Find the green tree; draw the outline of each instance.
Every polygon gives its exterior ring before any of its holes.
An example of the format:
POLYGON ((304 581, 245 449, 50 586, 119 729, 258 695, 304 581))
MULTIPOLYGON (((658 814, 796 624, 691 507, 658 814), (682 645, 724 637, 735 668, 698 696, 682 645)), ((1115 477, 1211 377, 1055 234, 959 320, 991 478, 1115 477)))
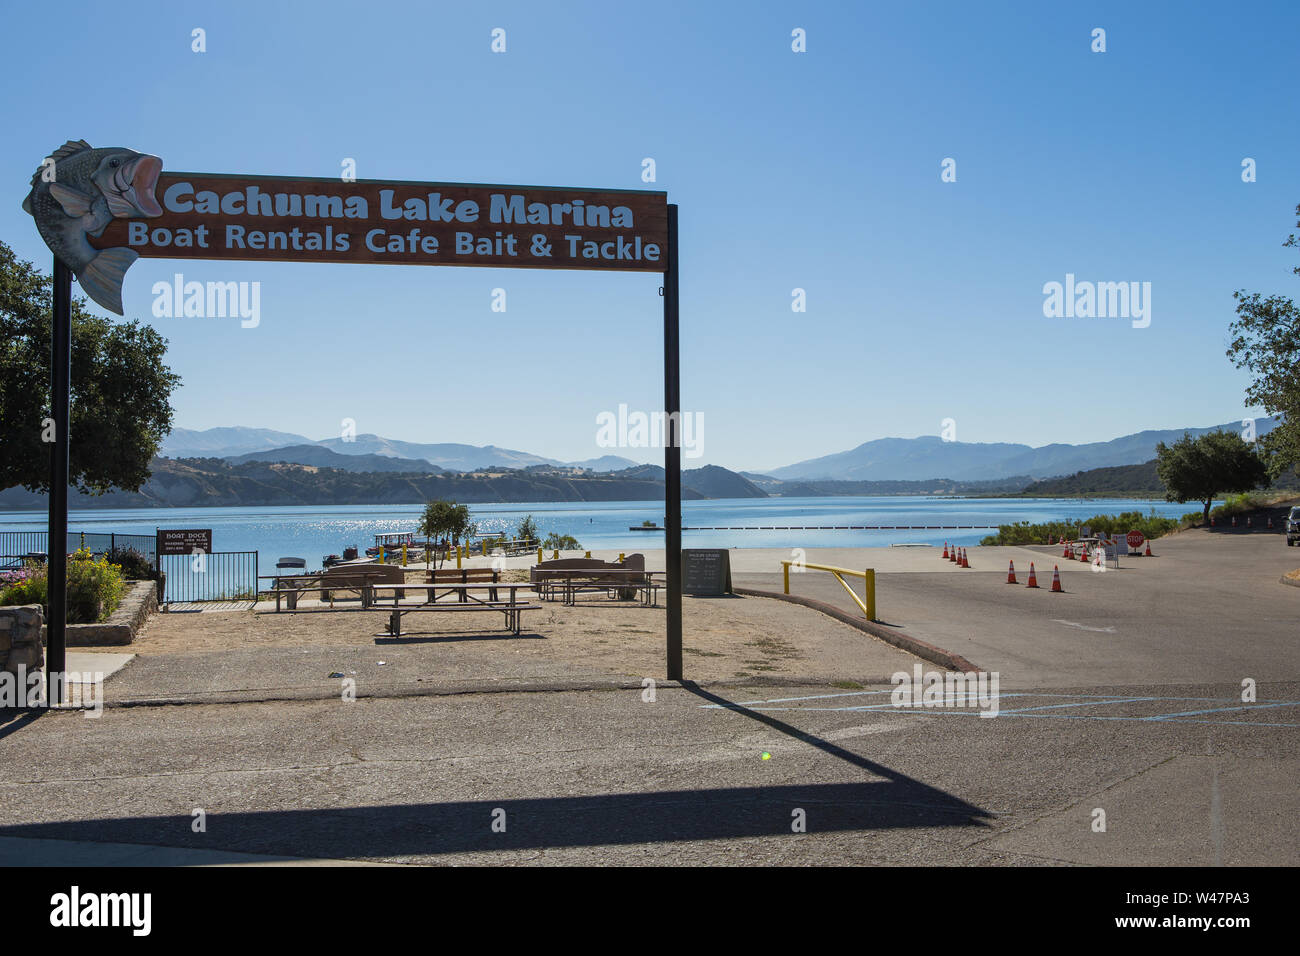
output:
POLYGON ((476 525, 471 521, 468 506, 443 499, 437 499, 426 503, 418 530, 427 538, 447 538, 453 546, 458 545, 461 537, 467 537, 476 530, 476 525))
POLYGON ((548 536, 543 544, 544 549, 549 550, 581 550, 581 545, 574 537, 567 535, 560 535, 552 531, 548 536))
POLYGON ((519 523, 516 538, 525 542, 535 542, 540 541, 540 533, 534 520, 533 516, 529 514, 519 523))
POLYGON ((1166 500, 1181 502, 1192 501, 1204 502, 1203 520, 1207 522, 1213 498, 1222 493, 1246 491, 1269 484, 1268 467, 1256 450, 1236 433, 1219 431, 1208 433, 1195 438, 1187 434, 1169 447, 1162 442, 1157 445, 1157 472, 1166 489, 1166 500))
MULTIPOLYGON (((155 330, 138 322, 116 322, 87 313, 83 297, 72 301, 70 482, 83 492, 103 493, 115 487, 136 492, 150 476, 150 464, 172 424, 171 394, 180 380, 163 362, 167 342, 155 330)), ((44 439, 45 421, 50 416, 51 306, 52 279, 29 262, 19 260, 8 245, 0 241, 0 432, 4 437, 4 452, 0 456, 0 489, 21 485, 32 491, 48 492, 50 447, 44 439)))
MULTIPOLYGON (((1300 476, 1300 308, 1291 299, 1278 295, 1267 296, 1239 291, 1235 294, 1237 318, 1230 326, 1231 343, 1226 353, 1236 367, 1248 369, 1255 377, 1245 393, 1248 404, 1262 406, 1269 415, 1282 415, 1282 422, 1260 441, 1272 477, 1278 478, 1290 467, 1300 476)), ((1300 247, 1300 239, 1293 233, 1283 245, 1292 248, 1300 247)), ((1300 265, 1292 270, 1300 276, 1300 265)), ((1295 213, 1300 217, 1300 204, 1295 213)))

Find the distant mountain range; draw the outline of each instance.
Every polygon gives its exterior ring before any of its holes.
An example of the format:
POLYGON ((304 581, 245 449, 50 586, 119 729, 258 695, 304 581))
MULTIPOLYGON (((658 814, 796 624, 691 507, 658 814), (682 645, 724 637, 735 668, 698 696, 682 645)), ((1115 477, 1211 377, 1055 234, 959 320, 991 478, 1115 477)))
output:
POLYGON ((300 435, 261 428, 235 427, 216 427, 204 430, 173 428, 163 441, 159 452, 162 456, 177 458, 202 457, 222 457, 289 446, 316 444, 313 440, 300 435))
POLYGON ((583 468, 598 472, 618 471, 639 465, 636 461, 611 454, 578 462, 565 462, 529 453, 491 446, 477 446, 455 443, 411 443, 367 433, 348 438, 334 437, 317 441, 300 435, 261 428, 234 426, 199 431, 175 427, 162 443, 159 455, 171 458, 220 458, 231 461, 281 461, 341 468, 351 471, 426 471, 433 474, 448 471, 469 472, 488 467, 523 468, 533 465, 560 465, 583 468), (391 467, 375 460, 382 458, 400 463, 400 467, 391 467), (343 456, 359 458, 361 462, 349 463, 335 459, 343 456), (311 450, 322 449, 335 455, 334 459, 311 450))
MULTIPOLYGON (((1107 441, 1079 445, 1053 444, 1037 447, 1014 443, 970 443, 945 441, 936 436, 877 439, 848 450, 757 473, 742 474, 714 466, 696 471, 711 490, 697 489, 711 497, 745 497, 754 493, 786 495, 919 493, 976 494, 1021 488, 1033 481, 1060 477, 1100 468, 1143 464, 1154 458, 1156 443, 1177 441, 1185 432, 1196 435, 1218 430, 1241 431, 1240 420, 1217 426, 1143 431, 1107 441)), ((642 478, 663 481, 662 469, 612 454, 577 462, 564 462, 532 453, 486 445, 408 442, 370 434, 313 440, 300 435, 267 429, 235 426, 195 431, 177 427, 162 443, 161 454, 174 458, 219 458, 233 464, 285 462, 358 473, 470 473, 487 469, 570 468, 610 474, 636 469, 642 478)), ((1255 419, 1256 436, 1264 436, 1277 425, 1277 417, 1255 419)))
MULTIPOLYGON (((1221 430, 1241 433, 1241 420, 1217 426, 1144 431, 1108 441, 1078 445, 1052 444, 1035 448, 1024 444, 947 442, 934 435, 909 439, 891 438, 869 441, 850 450, 770 470, 766 475, 783 481, 806 480, 928 480, 941 477, 958 481, 985 481, 1026 475, 1037 479, 1068 475, 1095 468, 1140 464, 1154 459, 1156 443, 1178 441, 1185 432, 1194 436, 1221 430)), ((1255 419, 1256 436, 1264 436, 1276 426, 1278 417, 1255 419)))

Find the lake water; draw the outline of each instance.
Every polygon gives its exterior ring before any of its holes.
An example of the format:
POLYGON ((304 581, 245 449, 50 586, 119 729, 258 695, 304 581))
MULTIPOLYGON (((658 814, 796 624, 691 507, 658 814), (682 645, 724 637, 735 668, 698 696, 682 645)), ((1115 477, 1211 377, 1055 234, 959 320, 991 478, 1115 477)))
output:
MULTIPOLYGON (((1174 517, 1197 509, 1194 503, 1181 504, 1141 499, 976 499, 889 496, 861 497, 734 499, 683 502, 683 522, 687 527, 790 526, 963 526, 932 530, 686 530, 683 535, 684 547, 875 547, 910 543, 975 545, 1001 523, 1076 519, 1136 510, 1174 517)), ((323 506, 75 510, 70 513, 70 531, 152 534, 159 528, 212 528, 214 551, 258 551, 260 573, 272 574, 277 556, 301 556, 316 568, 325 554, 341 553, 346 546, 370 547, 376 533, 414 530, 422 509, 419 505, 376 505, 372 506, 323 506)), ((629 531, 646 520, 664 524, 663 501, 634 502, 481 504, 469 506, 481 531, 511 534, 525 515, 532 514, 543 536, 550 532, 574 536, 584 549, 630 551, 663 548, 663 533, 629 531)), ((44 512, 0 512, 0 531, 43 531, 47 525, 44 512)))

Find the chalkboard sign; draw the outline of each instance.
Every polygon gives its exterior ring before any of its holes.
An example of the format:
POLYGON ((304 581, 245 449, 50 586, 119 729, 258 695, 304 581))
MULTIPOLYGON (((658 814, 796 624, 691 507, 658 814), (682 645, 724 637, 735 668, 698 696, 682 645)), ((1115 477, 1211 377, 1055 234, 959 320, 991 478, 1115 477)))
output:
POLYGON ((682 549, 683 571, 683 593, 695 595, 720 595, 733 592, 729 562, 729 552, 725 549, 682 549))

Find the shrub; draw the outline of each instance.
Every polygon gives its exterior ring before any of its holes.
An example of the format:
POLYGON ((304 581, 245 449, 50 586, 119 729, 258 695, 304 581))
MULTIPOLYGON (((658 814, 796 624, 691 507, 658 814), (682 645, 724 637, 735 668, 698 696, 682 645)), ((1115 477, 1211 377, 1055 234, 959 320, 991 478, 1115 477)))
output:
POLYGON ((47 583, 43 566, 30 563, 20 570, 4 572, 0 580, 0 605, 15 605, 46 604, 47 583))
MULTIPOLYGON (((79 549, 68 563, 67 578, 67 623, 96 623, 106 619, 120 605, 125 589, 121 567, 102 557, 96 561, 87 549, 79 549)), ((48 567, 32 564, 24 569, 25 577, 7 584, 0 583, 0 605, 41 604, 47 619, 49 615, 48 596, 48 567)))
POLYGON ((79 549, 74 555, 68 566, 67 604, 69 621, 73 623, 92 623, 106 619, 120 605, 125 589, 122 568, 103 557, 96 560, 86 549, 79 549))
POLYGON ((1278 496, 1270 496, 1249 492, 1227 495, 1222 504, 1213 508, 1210 513, 1213 517, 1221 519, 1248 512, 1254 511, 1267 506, 1278 496))
POLYGON ((1062 521, 1034 524, 1025 521, 999 526, 997 534, 983 537, 981 545, 1018 545, 1055 543, 1062 536, 1071 540, 1078 539, 1081 526, 1088 526, 1091 532, 1109 535, 1135 530, 1140 531, 1147 539, 1153 539, 1169 533, 1180 526, 1180 521, 1159 516, 1153 509, 1147 516, 1137 511, 1126 512, 1118 515, 1098 515, 1086 520, 1076 521, 1062 521))
POLYGON ((106 557, 109 562, 121 566, 123 577, 129 580, 157 580, 157 572, 153 564, 144 553, 133 547, 118 547, 107 552, 106 557))
POLYGON ((554 532, 550 532, 543 545, 543 548, 549 550, 581 550, 581 545, 574 537, 567 535, 560 535, 554 532))

